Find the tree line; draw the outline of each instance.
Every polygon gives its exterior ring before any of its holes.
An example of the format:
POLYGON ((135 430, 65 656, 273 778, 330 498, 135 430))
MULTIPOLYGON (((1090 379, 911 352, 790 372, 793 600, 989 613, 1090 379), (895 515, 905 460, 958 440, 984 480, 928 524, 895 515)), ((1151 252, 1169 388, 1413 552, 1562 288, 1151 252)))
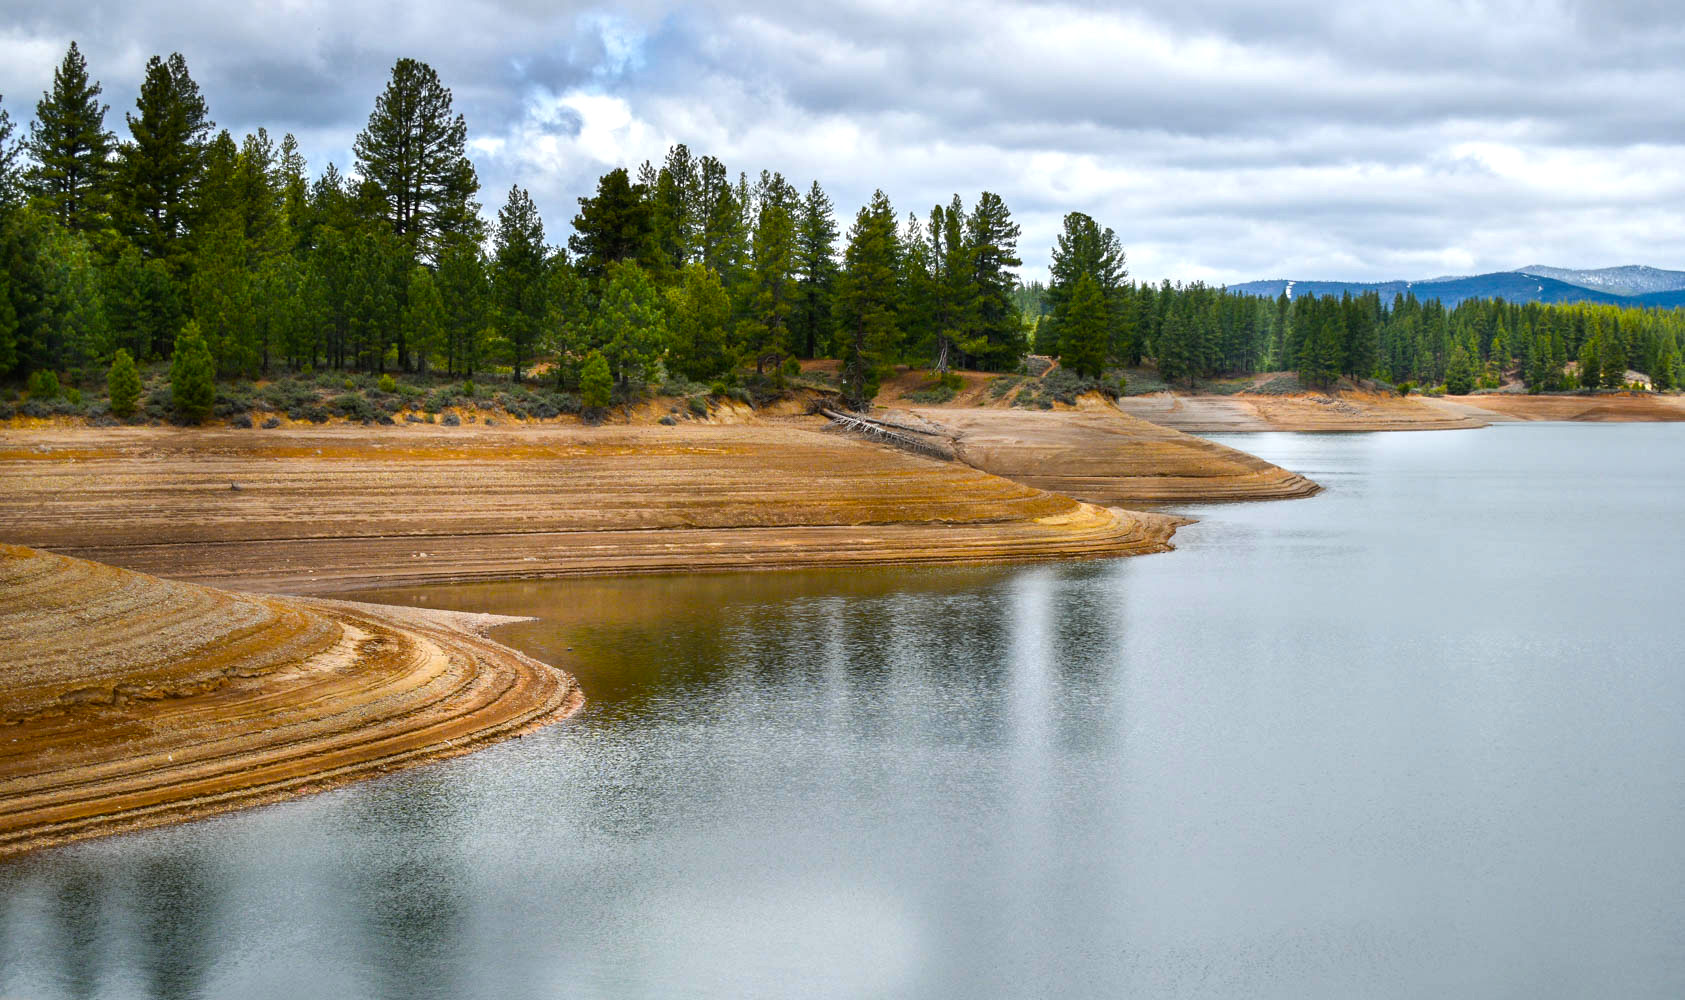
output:
POLYGON ((832 202, 816 180, 803 191, 777 171, 732 174, 720 160, 674 145, 660 163, 608 171, 579 203, 566 240, 551 241, 530 192, 513 186, 488 225, 463 117, 432 67, 400 58, 356 140, 348 173, 330 162, 312 176, 293 136, 219 131, 182 54, 151 58, 121 138, 74 42, 19 137, 0 98, 0 380, 110 370, 127 387, 134 365, 167 361, 193 378, 258 378, 281 371, 431 372, 459 378, 506 365, 515 380, 541 377, 596 398, 661 379, 779 378, 797 358, 838 358, 842 393, 856 405, 871 399, 890 364, 1015 371, 1030 350, 1054 356, 1082 377, 1152 363, 1168 381, 1292 368, 1313 385, 1348 376, 1470 388, 1518 372, 1531 388, 1618 384, 1630 366, 1648 372, 1660 389, 1680 384, 1681 312, 1467 302, 1451 310, 1409 298, 1255 298, 1208 286, 1132 283, 1117 235, 1080 211, 1064 217, 1045 284, 1018 281, 1020 229, 1001 197, 988 191, 901 217, 881 190, 842 229, 832 202))
POLYGON ((1121 256, 1109 231, 1096 232, 1090 219, 1071 217, 1054 253, 1049 285, 1033 284, 1019 294, 1039 348, 1082 372, 1096 375, 1109 365, 1137 366, 1150 359, 1165 380, 1193 385, 1198 379, 1293 370, 1304 384, 1326 387, 1343 377, 1406 386, 1443 387, 1456 395, 1517 380, 1532 392, 1624 387, 1631 369, 1645 374, 1658 391, 1685 387, 1685 311, 1600 304, 1516 304, 1496 299, 1463 301, 1454 308, 1402 294, 1386 302, 1377 294, 1267 298, 1200 284, 1139 284, 1123 281, 1109 261, 1121 256))

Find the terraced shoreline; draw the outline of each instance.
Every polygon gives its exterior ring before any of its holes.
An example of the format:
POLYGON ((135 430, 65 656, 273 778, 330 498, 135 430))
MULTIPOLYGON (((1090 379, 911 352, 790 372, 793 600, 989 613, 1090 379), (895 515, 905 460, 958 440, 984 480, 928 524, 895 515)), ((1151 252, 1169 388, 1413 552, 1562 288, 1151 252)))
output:
POLYGON ((1012 562, 1165 552, 1182 518, 1116 507, 1137 500, 1201 500, 1306 495, 1315 485, 1256 458, 1118 414, 942 411, 960 461, 937 461, 830 431, 819 417, 789 417, 731 425, 298 427, 273 430, 66 427, 6 430, 0 439, 0 538, 19 545, 0 546, 0 738, 0 854, 266 802, 474 748, 565 717, 583 701, 572 678, 485 638, 484 630, 507 619, 282 596, 482 579, 825 566, 1012 562))
POLYGON ((613 573, 757 569, 823 565, 991 562, 1136 554, 1166 550, 1176 521, 1081 502, 954 463, 941 463, 805 426, 765 424, 722 427, 330 428, 285 430, 78 429, 9 433, 0 448, 0 539, 178 579, 270 593, 329 593, 386 584, 613 573))
POLYGON ((473 749, 562 719, 582 704, 580 689, 569 675, 483 637, 486 628, 517 619, 225 592, 17 546, 0 545, 0 648, 6 649, 6 669, 0 672, 0 856, 96 835, 145 827, 281 799, 473 749))

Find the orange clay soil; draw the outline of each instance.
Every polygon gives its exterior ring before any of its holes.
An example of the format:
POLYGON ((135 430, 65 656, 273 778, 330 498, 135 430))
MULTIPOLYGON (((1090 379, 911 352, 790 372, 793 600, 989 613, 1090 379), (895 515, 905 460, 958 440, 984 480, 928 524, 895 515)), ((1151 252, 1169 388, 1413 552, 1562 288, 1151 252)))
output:
POLYGON ((149 826, 288 797, 418 762, 458 754, 563 718, 582 702, 571 677, 482 636, 486 627, 519 619, 230 593, 16 546, 0 545, 0 648, 7 650, 0 678, 0 856, 89 836, 149 826))
POLYGON ((12 430, 0 437, 0 538, 160 575, 263 592, 322 593, 385 585, 495 578, 825 565, 996 562, 1157 552, 1167 550, 1175 519, 1103 508, 975 470, 816 430, 818 417, 801 423, 724 426, 333 427, 262 430, 184 430, 145 428, 12 430))
POLYGON ((1012 408, 915 408, 912 414, 939 427, 959 459, 975 467, 1026 484, 1102 504, 1137 503, 1177 503, 1295 498, 1317 493, 1317 484, 1254 456, 1119 412, 1096 394, 1079 398, 1077 409, 1047 411, 1012 408))

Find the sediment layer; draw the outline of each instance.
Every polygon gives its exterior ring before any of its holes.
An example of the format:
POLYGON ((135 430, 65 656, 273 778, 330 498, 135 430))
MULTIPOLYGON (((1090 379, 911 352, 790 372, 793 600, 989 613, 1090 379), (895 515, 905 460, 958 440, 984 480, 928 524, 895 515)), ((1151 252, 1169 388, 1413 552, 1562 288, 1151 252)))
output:
POLYGON ((1491 422, 1510 421, 1624 422, 1685 422, 1685 397, 1643 394, 1557 395, 1532 395, 1520 393, 1495 393, 1426 400, 1427 403, 1444 412, 1468 415, 1491 422))
POLYGON ((561 672, 483 637, 484 628, 515 619, 224 592, 17 546, 0 545, 0 648, 7 650, 0 678, 0 855, 284 798, 425 760, 452 756, 560 719, 582 702, 576 683, 561 672))
POLYGON ((1192 396, 1162 393, 1122 398, 1116 404, 1123 412, 1165 427, 1191 433, 1290 431, 1303 432, 1353 432, 1468 429, 1486 426, 1491 420, 1491 414, 1478 410, 1437 407, 1428 399, 1385 393, 1345 391, 1334 394, 1306 393, 1288 396, 1241 395, 1229 396, 1192 396))
POLYGON ((1021 483, 1100 504, 1185 503, 1296 498, 1313 494, 1321 488, 1311 481, 1244 452, 1125 414, 1091 396, 1077 410, 1063 411, 987 408, 916 409, 914 414, 946 429, 958 458, 972 466, 1021 483))
POLYGON ((1157 552, 1167 548, 1174 521, 1096 506, 968 468, 797 426, 755 424, 729 427, 425 427, 250 430, 92 429, 11 431, 0 448, 0 538, 173 578, 266 592, 323 593, 390 584, 589 574, 828 565, 1012 561, 1157 552))

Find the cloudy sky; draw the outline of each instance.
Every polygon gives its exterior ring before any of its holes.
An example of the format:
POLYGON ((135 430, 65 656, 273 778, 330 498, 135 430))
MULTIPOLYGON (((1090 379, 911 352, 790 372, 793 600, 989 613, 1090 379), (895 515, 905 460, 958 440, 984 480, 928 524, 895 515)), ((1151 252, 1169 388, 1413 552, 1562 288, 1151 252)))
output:
POLYGON ((1120 233, 1136 277, 1239 281, 1260 278, 1391 279, 1498 270, 1534 263, 1581 267, 1636 263, 1685 268, 1685 23, 1666 0, 1351 0, 1347 2, 1178 0, 1126 7, 855 0, 759 0, 741 5, 634 3, 580 6, 548 0, 279 0, 242 10, 224 0, 0 0, 0 93, 15 122, 26 120, 70 39, 78 40, 113 109, 109 123, 120 133, 148 55, 182 50, 222 128, 296 133, 316 171, 330 159, 347 166, 350 146, 395 58, 411 55, 435 66, 466 115, 488 214, 514 182, 532 190, 555 242, 563 241, 576 201, 605 169, 658 157, 674 141, 719 157, 733 170, 779 169, 803 187, 817 177, 848 217, 879 186, 902 212, 986 189, 1001 193, 1021 223, 1027 275, 1041 274, 1061 214, 1083 209, 1120 233))

